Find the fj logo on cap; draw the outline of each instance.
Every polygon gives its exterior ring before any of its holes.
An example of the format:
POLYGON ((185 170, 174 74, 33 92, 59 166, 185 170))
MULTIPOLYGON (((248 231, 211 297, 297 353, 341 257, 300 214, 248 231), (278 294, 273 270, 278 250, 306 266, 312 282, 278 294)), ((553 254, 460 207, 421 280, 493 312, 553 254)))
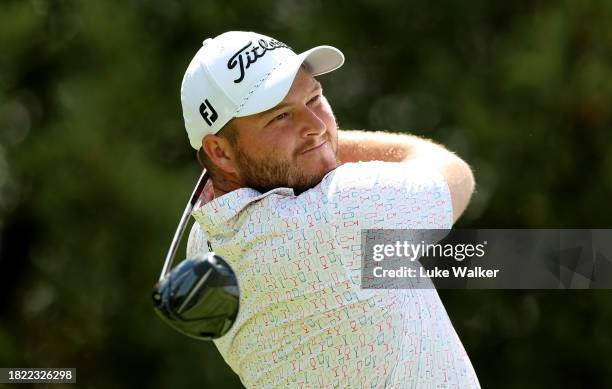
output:
POLYGON ((200 104, 199 111, 201 115, 208 125, 211 126, 217 120, 218 116, 217 112, 215 110, 211 104, 206 98, 204 102, 205 103, 200 104))
POLYGON ((240 73, 238 78, 234 80, 234 83, 240 83, 244 78, 245 74, 245 70, 249 68, 251 64, 254 64, 257 60, 263 56, 269 51, 281 48, 291 48, 287 45, 274 39, 267 41, 263 39, 259 39, 258 45, 254 45, 251 47, 252 41, 251 41, 235 53, 229 60, 227 64, 228 69, 233 70, 238 64, 240 73), (250 46, 251 50, 247 50, 250 46), (244 63, 246 58, 246 64, 244 63))

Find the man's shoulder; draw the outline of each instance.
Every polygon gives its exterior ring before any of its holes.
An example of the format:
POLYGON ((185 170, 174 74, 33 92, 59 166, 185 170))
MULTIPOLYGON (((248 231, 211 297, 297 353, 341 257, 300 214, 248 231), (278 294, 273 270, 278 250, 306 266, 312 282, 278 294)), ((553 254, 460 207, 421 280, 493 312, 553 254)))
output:
POLYGON ((449 190, 443 176, 429 166, 398 162, 373 161, 369 162, 348 163, 339 167, 332 173, 326 176, 321 185, 321 191, 331 211, 339 217, 343 226, 353 225, 364 228, 448 228, 452 223, 452 210, 449 190))
POLYGON ((340 190, 352 188, 360 188, 366 190, 370 188, 377 189, 381 186, 390 187, 411 187, 438 186, 444 186, 445 182, 442 175, 425 165, 417 165, 409 163, 376 161, 368 161, 366 162, 357 162, 347 163, 340 166, 326 175, 320 184, 324 188, 334 190, 340 190))
POLYGON ((379 174, 390 163, 381 161, 361 161, 359 162, 352 162, 343 164, 328 173, 322 180, 321 184, 336 180, 351 180, 360 177, 365 177, 379 174))

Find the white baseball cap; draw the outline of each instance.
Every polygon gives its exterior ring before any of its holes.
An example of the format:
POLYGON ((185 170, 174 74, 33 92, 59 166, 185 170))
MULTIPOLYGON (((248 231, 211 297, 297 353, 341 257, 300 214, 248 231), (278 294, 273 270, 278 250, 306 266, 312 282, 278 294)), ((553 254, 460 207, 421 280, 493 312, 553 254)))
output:
POLYGON ((183 78, 181 88, 181 98, 184 120, 190 143, 195 150, 201 147, 203 137, 207 134, 216 134, 231 118, 246 116, 265 111, 277 105, 287 94, 300 67, 304 63, 313 76, 329 72, 341 66, 344 62, 344 56, 340 50, 331 46, 318 46, 300 54, 295 54, 287 45, 272 38, 252 32, 230 31, 205 41, 190 63, 183 78))

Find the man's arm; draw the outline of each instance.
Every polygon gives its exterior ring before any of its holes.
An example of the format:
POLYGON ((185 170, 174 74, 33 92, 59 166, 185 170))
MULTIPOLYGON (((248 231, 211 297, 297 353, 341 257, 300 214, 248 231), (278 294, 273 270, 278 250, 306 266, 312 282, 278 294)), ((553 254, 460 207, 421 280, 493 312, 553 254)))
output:
POLYGON ((450 189, 453 212, 453 223, 457 220, 466 208, 474 190, 475 183, 473 174, 470 167, 460 158, 442 146, 431 141, 412 135, 382 132, 350 131, 344 131, 338 130, 338 158, 341 163, 376 160, 390 162, 404 162, 416 168, 422 166, 439 171, 445 179, 450 189))

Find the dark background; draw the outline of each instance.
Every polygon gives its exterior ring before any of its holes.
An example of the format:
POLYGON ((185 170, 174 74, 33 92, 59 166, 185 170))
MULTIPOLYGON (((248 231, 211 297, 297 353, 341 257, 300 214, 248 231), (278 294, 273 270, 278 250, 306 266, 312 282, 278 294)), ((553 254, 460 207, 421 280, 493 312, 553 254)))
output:
MULTIPOLYGON (((258 31, 285 42, 300 52, 319 44, 333 44, 345 53, 347 61, 342 69, 320 78, 342 128, 411 132, 441 142, 464 158, 474 169, 478 189, 458 228, 610 228, 612 179, 612 22, 612 1, 589 1, 327 1, 48 1, 2 0, 0 12, 0 367, 77 367, 79 388, 240 387, 239 379, 228 369, 213 344, 193 340, 174 332, 155 317, 149 296, 180 214, 200 172, 184 131, 179 94, 180 82, 187 65, 205 38, 233 29, 258 31)), ((440 295, 485 388, 599 388, 612 386, 612 295, 610 291, 440 291, 440 295)))

